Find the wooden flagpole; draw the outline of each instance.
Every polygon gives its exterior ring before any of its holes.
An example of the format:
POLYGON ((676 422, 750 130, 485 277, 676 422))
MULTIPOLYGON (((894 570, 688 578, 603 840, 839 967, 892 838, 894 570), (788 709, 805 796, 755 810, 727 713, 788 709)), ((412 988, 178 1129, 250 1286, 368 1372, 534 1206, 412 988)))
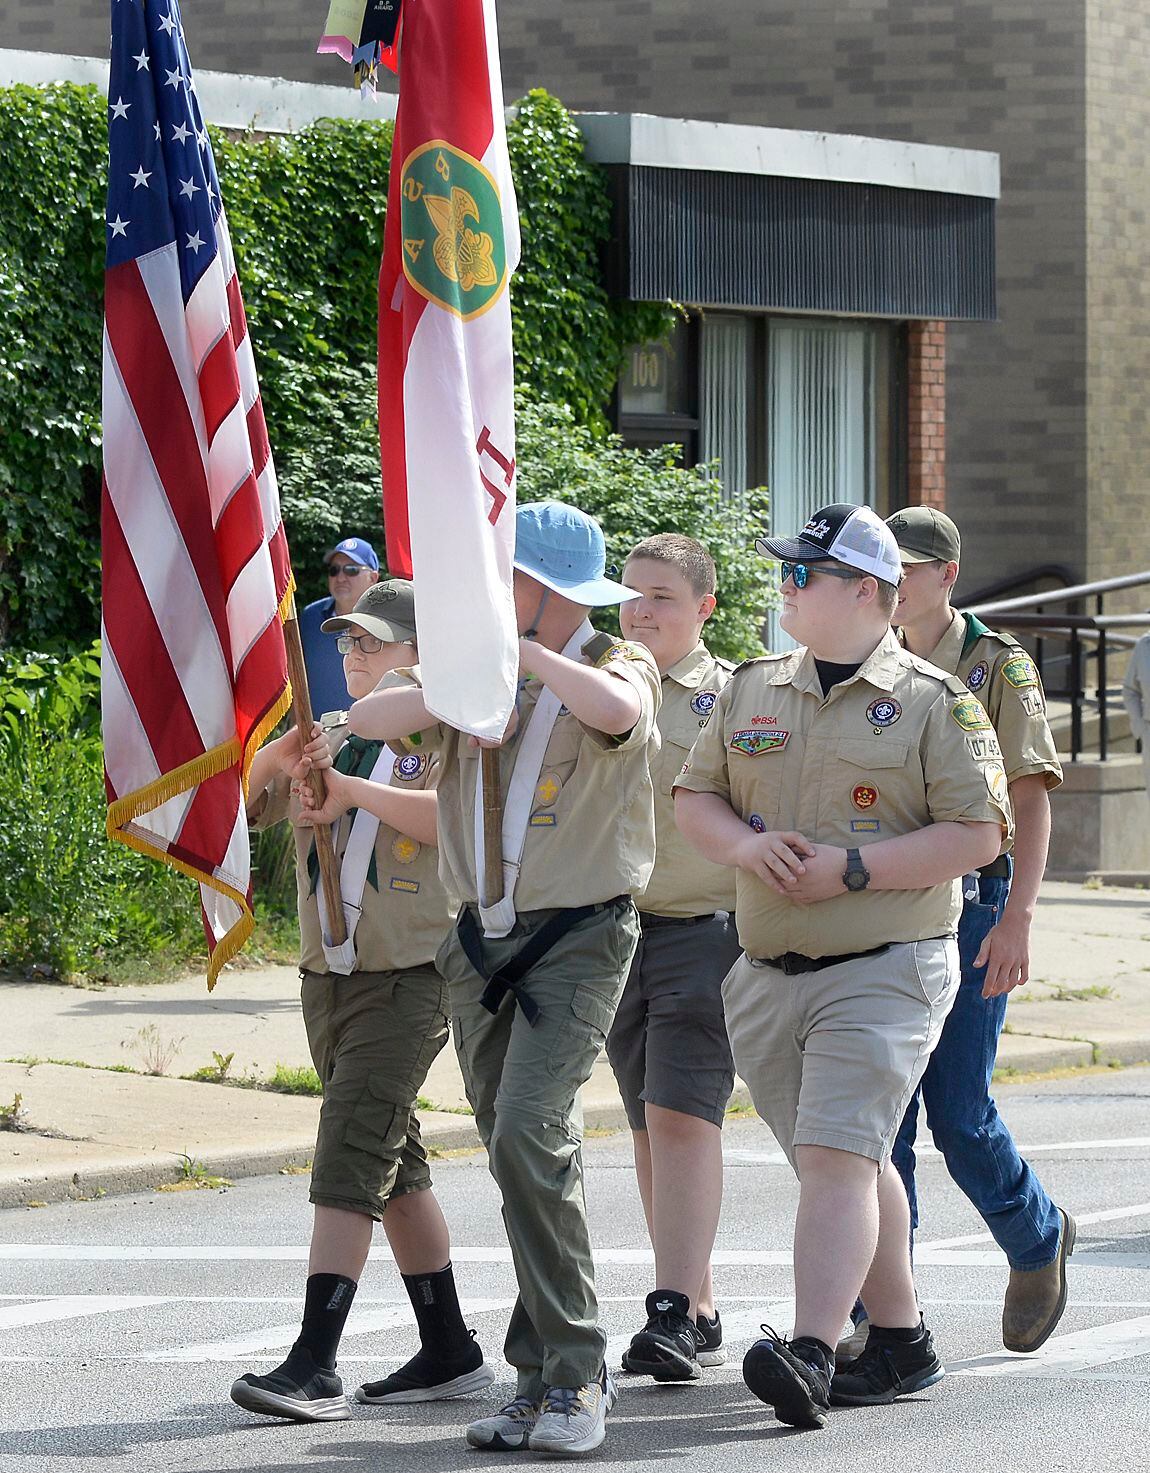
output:
POLYGON ((481 760, 483 791, 483 825, 485 862, 483 888, 485 904, 491 906, 498 904, 504 897, 502 838, 503 807, 500 775, 499 748, 481 748, 481 760))
MULTIPOLYGON (((301 745, 309 740, 314 722, 300 633, 293 597, 290 607, 290 614, 283 624, 289 674, 293 697, 293 712, 297 729, 301 735, 301 745)), ((330 825, 317 825, 314 832, 321 883, 326 903, 332 945, 341 946, 347 939, 346 921, 343 908, 340 881, 330 825)), ((326 786, 321 771, 312 769, 308 780, 317 804, 322 805, 326 797, 326 786)))

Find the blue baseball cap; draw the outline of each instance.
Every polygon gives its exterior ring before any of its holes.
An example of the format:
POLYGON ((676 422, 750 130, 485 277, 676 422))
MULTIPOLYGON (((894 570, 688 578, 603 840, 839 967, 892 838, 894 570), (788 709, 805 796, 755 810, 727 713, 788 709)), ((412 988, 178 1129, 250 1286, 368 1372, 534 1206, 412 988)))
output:
POLYGON ((554 501, 523 504, 516 509, 514 567, 575 603, 590 607, 609 606, 640 597, 638 592, 604 576, 606 564, 605 543, 601 528, 593 518, 574 507, 554 501))
POLYGON ((328 564, 335 556, 342 555, 373 571, 379 572, 379 559, 371 544, 362 538, 350 537, 342 540, 324 555, 323 563, 328 564))

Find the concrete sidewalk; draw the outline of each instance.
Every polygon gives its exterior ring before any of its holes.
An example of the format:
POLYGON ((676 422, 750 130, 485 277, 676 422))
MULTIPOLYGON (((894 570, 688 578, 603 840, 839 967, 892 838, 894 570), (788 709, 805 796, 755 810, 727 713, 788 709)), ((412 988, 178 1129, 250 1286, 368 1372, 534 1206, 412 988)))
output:
MULTIPOLYGON (((162 985, 83 990, 37 982, 0 984, 0 1059, 42 1061, 0 1063, 0 1107, 20 1094, 30 1130, 0 1133, 0 1207, 140 1189, 181 1179, 187 1157, 209 1174, 234 1177, 273 1172, 311 1159, 318 1100, 188 1081, 175 1077, 213 1063, 213 1053, 235 1055, 229 1073, 266 1078, 278 1064, 298 1066, 309 1063, 293 967, 227 970, 211 996, 198 976, 162 985), (112 1071, 126 1066, 137 1071, 163 1066, 164 1076, 112 1071)), ((1097 1063, 1150 1061, 1150 892, 1049 883, 1043 889, 1034 936, 1032 981, 1013 997, 998 1062, 1007 1075, 1097 1063)), ((420 1112, 424 1138, 441 1151, 477 1145, 453 1050, 448 1045, 434 1065, 422 1095, 438 1108, 420 1112)), ((624 1123, 623 1109, 607 1062, 602 1057, 582 1096, 588 1126, 615 1127, 624 1123)))

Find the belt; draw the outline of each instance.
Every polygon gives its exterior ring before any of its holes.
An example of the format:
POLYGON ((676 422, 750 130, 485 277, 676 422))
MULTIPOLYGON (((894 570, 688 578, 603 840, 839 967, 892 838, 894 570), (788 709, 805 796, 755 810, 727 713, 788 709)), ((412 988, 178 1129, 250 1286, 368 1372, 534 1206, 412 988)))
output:
POLYGON ((781 971, 788 975, 796 975, 821 970, 840 963, 881 954, 889 949, 890 943, 859 952, 816 958, 812 958, 799 953, 789 952, 775 958, 748 958, 754 967, 770 967, 781 971))
POLYGON ((1009 856, 1003 855, 991 863, 980 868, 978 872, 980 877, 990 879, 1009 879, 1011 874, 1011 865, 1009 856))
POLYGON ((670 927, 682 927, 691 926, 715 920, 715 912, 689 917, 672 917, 639 911, 639 918, 641 926, 644 931, 670 927))
POLYGON ((631 902, 629 895, 621 895, 606 902, 560 910, 550 917, 519 951, 494 972, 488 970, 483 954, 482 940, 476 918, 476 908, 466 904, 460 911, 457 920, 457 931, 462 948, 471 966, 487 984, 480 999, 481 1005, 493 1015, 497 1014, 509 991, 530 1025, 534 1026, 540 1017, 540 1007, 523 984, 523 978, 558 942, 564 935, 583 920, 602 911, 631 902))

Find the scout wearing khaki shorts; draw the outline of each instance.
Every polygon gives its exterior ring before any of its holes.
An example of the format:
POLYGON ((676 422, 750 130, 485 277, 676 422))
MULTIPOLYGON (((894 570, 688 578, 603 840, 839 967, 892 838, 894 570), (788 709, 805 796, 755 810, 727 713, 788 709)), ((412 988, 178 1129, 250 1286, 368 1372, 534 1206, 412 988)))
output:
MULTIPOLYGON (((949 1172, 979 1212, 1010 1263, 1011 1272, 1003 1312, 1003 1342, 1010 1351, 1037 1350, 1053 1332, 1064 1310, 1067 1296, 1066 1260, 1075 1240, 1075 1221, 1054 1203, 1029 1164, 1021 1157, 989 1091, 1009 993, 1028 979, 1030 927, 1046 862, 1050 829, 1050 792, 1062 779, 1037 668, 1015 640, 950 607, 950 593, 959 574, 960 537, 953 520, 933 508, 915 507, 899 512, 887 522, 897 539, 904 572, 896 618, 904 645, 960 680, 987 707, 1009 787, 1015 827, 1012 860, 1004 856, 967 878, 958 939, 963 982, 919 1088, 930 1128, 949 1172)), ((891 1154, 906 1186, 914 1225, 918 1222, 914 1174, 918 1099, 915 1095, 891 1154)))
POLYGON ((658 722, 662 746, 652 769, 655 790, 656 868, 637 902, 642 933, 606 1047, 633 1134, 637 1179, 655 1255, 655 1290, 646 1297, 647 1323, 623 1354, 623 1369, 664 1382, 698 1378, 701 1367, 726 1361, 709 1264, 721 1205, 723 1164, 721 1128, 735 1079, 723 1014, 721 984, 739 952, 732 916, 735 899, 735 871, 700 859, 675 826, 671 786, 732 669, 709 652, 700 635, 716 605, 714 560, 700 542, 678 534, 664 532, 635 546, 623 570, 623 583, 640 595, 620 607, 622 634, 650 648, 663 678, 658 722))
POLYGON ((828 1405, 886 1402, 939 1380, 942 1368, 920 1314, 911 1273, 907 1198, 897 1171, 886 1169, 894 1137, 959 986, 956 929, 962 901, 957 877, 996 858, 1010 829, 1006 775, 986 747, 991 725, 979 701, 957 681, 902 648, 889 628, 901 572, 895 537, 869 509, 839 503, 819 510, 796 539, 763 539, 758 549, 782 562, 782 627, 806 647, 743 664, 723 691, 675 786, 677 819, 706 858, 738 867, 737 926, 744 953, 724 982, 723 997, 737 1070, 801 1180, 795 1235, 796 1332, 789 1343, 771 1331, 748 1351, 742 1372, 749 1388, 792 1426, 823 1426, 828 1405), (868 1348, 848 1371, 833 1375, 833 1345, 861 1289, 872 1319, 868 1348))
MULTIPOLYGON (((350 1414, 334 1357, 369 1250, 374 1221, 381 1221, 416 1315, 422 1347, 413 1359, 383 1380, 358 1387, 356 1401, 374 1404, 442 1399, 487 1387, 495 1378, 461 1316, 452 1273, 448 1229, 436 1200, 413 1106, 429 1067, 447 1039, 447 993, 432 960, 450 924, 450 903, 437 873, 434 756, 397 758, 380 743, 349 737, 346 712, 326 715, 302 753, 294 729, 262 748, 252 763, 248 818, 259 828, 291 816, 295 819, 303 1013, 312 1057, 324 1093, 309 1192, 315 1211, 302 1330, 284 1363, 266 1375, 245 1374, 232 1385, 231 1398, 249 1411, 304 1421, 344 1419, 350 1414), (341 948, 330 946, 312 839, 314 824, 332 822, 349 938, 341 948), (313 809, 305 777, 312 767, 324 770, 329 795, 322 809, 313 809)), ((371 586, 348 616, 327 620, 322 629, 338 632, 348 690, 355 697, 367 694, 398 665, 411 665, 415 632, 413 586, 398 580, 371 586)))
POLYGON ((506 1335, 505 1355, 518 1374, 517 1396, 495 1415, 470 1424, 466 1440, 481 1448, 577 1454, 601 1445, 615 1388, 605 1369, 582 1184, 581 1115, 575 1099, 605 1042, 635 948, 639 928, 631 896, 646 886, 654 860, 654 812, 649 764, 657 746, 658 670, 648 650, 593 633, 587 612, 635 596, 605 576, 603 533, 592 519, 560 503, 536 503, 517 509, 513 592, 520 639, 521 682, 516 713, 500 751, 504 865, 509 884, 502 903, 482 905, 477 876, 483 874, 479 752, 473 740, 432 721, 417 690, 381 692, 354 706, 352 730, 402 744, 410 753, 440 752, 439 835, 441 870, 465 904, 436 961, 451 988, 454 1039, 468 1095, 499 1191, 520 1293, 506 1335))

